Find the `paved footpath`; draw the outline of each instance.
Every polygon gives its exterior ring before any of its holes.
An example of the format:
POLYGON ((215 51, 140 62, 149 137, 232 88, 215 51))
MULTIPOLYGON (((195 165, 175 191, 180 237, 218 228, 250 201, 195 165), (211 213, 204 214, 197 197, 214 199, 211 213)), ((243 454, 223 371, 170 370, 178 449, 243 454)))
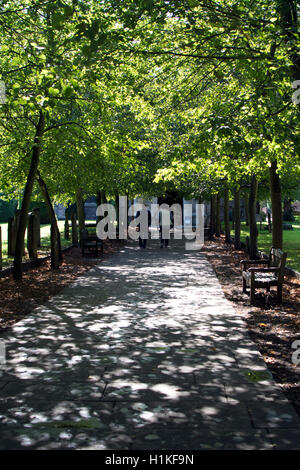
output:
POLYGON ((0 378, 0 449, 48 449, 161 450, 300 449, 300 420, 265 367, 264 361, 246 332, 246 326, 225 298, 212 268, 202 252, 185 251, 179 241, 169 249, 159 250, 158 241, 152 241, 149 248, 141 250, 133 243, 97 265, 45 305, 39 307, 0 338, 6 342, 7 362, 0 378))

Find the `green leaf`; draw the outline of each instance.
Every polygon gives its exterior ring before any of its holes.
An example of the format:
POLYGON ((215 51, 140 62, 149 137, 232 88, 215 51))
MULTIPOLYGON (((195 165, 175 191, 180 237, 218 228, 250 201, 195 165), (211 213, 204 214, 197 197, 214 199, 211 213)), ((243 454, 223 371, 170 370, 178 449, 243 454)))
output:
POLYGON ((65 17, 61 13, 55 12, 52 17, 52 24, 55 29, 60 29, 62 28, 62 24, 64 21, 65 17))
POLYGON ((38 61, 45 62, 47 58, 45 54, 40 54, 38 58, 40 60, 38 61))
POLYGON ((91 53, 91 49, 90 46, 86 45, 84 45, 82 49, 82 52, 85 57, 89 57, 91 53))
POLYGON ((24 98, 19 98, 21 99, 18 99, 15 103, 19 105, 26 105, 28 102, 28 100, 24 98))
POLYGON ((73 88, 69 85, 68 85, 64 87, 62 91, 63 96, 67 97, 71 97, 74 93, 73 92, 73 88))
POLYGON ((48 90, 49 95, 52 96, 57 96, 59 94, 59 90, 56 88, 52 87, 51 86, 48 90))
POLYGON ((72 15, 73 17, 73 8, 69 5, 65 5, 64 8, 64 17, 65 19, 69 19, 72 15))
POLYGON ((13 66, 17 66, 20 65, 21 61, 22 60, 18 57, 14 57, 11 62, 12 67, 13 66))

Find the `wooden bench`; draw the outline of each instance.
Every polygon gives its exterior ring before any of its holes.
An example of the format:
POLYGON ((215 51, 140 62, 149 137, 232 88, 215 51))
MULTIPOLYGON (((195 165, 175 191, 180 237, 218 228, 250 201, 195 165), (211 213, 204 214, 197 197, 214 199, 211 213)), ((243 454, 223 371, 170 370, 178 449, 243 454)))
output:
POLYGON ((98 256, 98 252, 99 248, 102 254, 103 252, 103 242, 95 235, 89 235, 88 230, 85 229, 80 232, 80 245, 82 253, 82 256, 85 256, 86 249, 89 253, 93 253, 96 258, 98 256))
POLYGON ((250 303, 253 304, 255 299, 255 288, 266 288, 267 292, 270 292, 270 286, 277 286, 277 295, 278 303, 282 303, 282 290, 287 254, 282 251, 283 250, 271 248, 269 256, 267 259, 253 260, 241 260, 242 267, 242 271, 243 293, 247 292, 247 288, 250 288, 250 303))

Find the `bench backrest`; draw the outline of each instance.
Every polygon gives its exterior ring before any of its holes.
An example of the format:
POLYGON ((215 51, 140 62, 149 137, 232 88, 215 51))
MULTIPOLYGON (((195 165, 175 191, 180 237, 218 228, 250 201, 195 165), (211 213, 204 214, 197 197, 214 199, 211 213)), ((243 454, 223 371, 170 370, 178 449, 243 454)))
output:
POLYGON ((270 252, 269 261, 269 266, 272 267, 276 267, 280 269, 280 270, 278 274, 278 280, 281 281, 283 280, 285 267, 286 263, 287 253, 279 249, 271 248, 270 252))
POLYGON ((82 231, 81 229, 80 235, 80 239, 81 241, 89 239, 88 238, 88 230, 84 229, 82 231))

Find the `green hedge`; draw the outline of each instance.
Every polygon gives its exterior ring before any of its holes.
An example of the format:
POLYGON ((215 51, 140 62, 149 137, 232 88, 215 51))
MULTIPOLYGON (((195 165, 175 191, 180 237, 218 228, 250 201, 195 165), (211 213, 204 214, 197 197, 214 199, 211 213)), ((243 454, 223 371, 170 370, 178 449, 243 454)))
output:
POLYGON ((49 215, 48 217, 48 212, 46 206, 44 202, 38 202, 34 201, 30 203, 30 207, 29 212, 33 210, 35 208, 39 208, 40 210, 40 218, 41 224, 49 224, 50 222, 49 215))
POLYGON ((16 208, 17 208, 17 201, 15 200, 9 202, 4 200, 0 199, 0 223, 6 223, 10 217, 14 216, 16 208))
MULTIPOLYGON (((9 202, 2 199, 0 199, 0 223, 7 223, 9 218, 14 216, 15 212, 17 208, 17 201, 15 200, 9 202)), ((50 222, 48 215, 47 209, 45 204, 46 203, 34 201, 30 203, 30 211, 31 211, 35 208, 39 208, 40 210, 41 222, 43 224, 49 224, 50 222)))

